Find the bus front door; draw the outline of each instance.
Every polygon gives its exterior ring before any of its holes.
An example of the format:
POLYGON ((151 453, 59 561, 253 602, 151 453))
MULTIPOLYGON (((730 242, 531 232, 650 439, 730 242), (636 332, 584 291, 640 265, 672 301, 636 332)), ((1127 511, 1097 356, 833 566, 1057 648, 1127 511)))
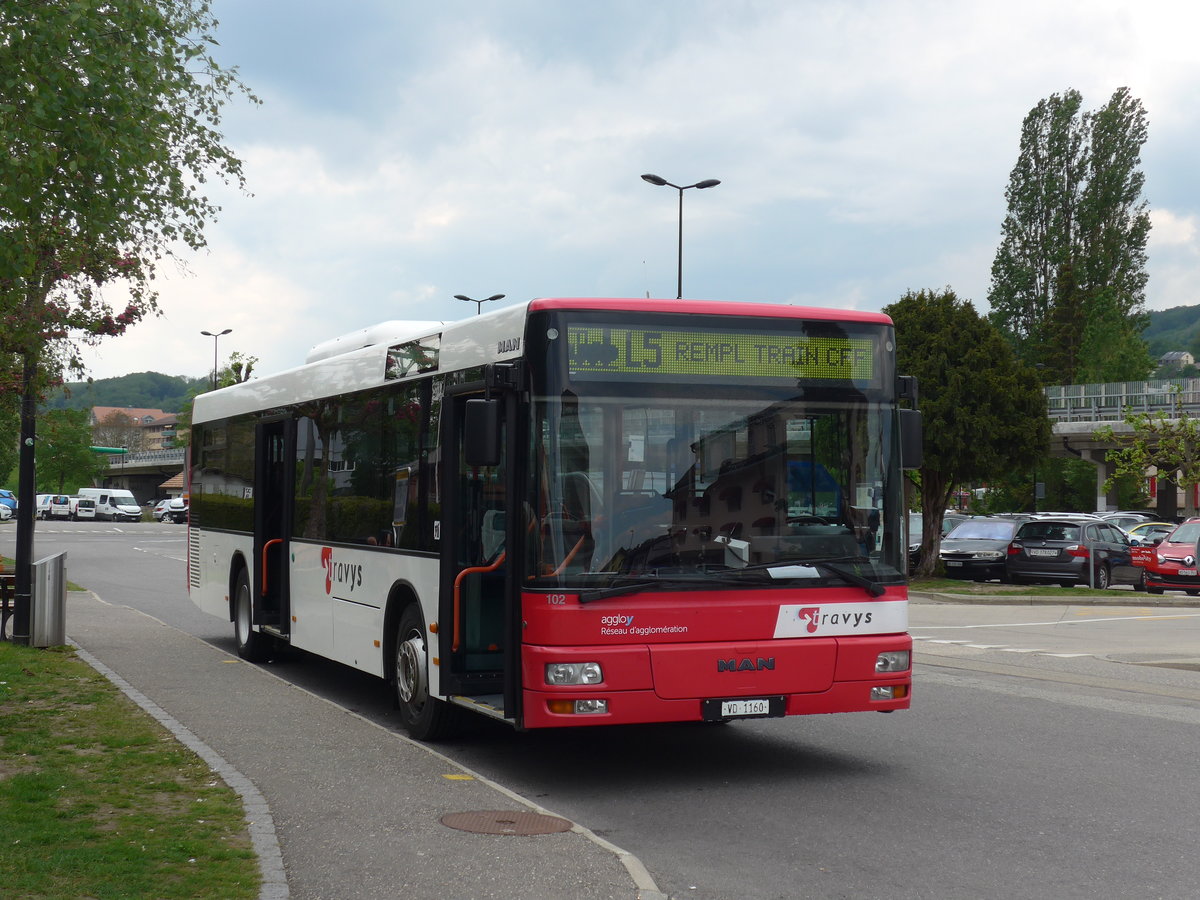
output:
POLYGON ((469 465, 467 443, 478 438, 467 425, 466 402, 484 397, 476 387, 451 396, 447 463, 446 496, 443 508, 442 621, 452 626, 440 630, 443 690, 449 696, 469 697, 471 707, 512 720, 516 715, 515 661, 519 636, 514 637, 514 612, 510 539, 514 506, 511 502, 510 440, 511 396, 502 395, 496 402, 495 435, 500 452, 496 465, 469 465))
POLYGON ((287 560, 291 513, 289 486, 293 483, 295 454, 295 424, 293 420, 278 420, 256 425, 256 446, 254 516, 255 522, 253 604, 255 622, 271 633, 283 636, 289 633, 290 616, 287 560))

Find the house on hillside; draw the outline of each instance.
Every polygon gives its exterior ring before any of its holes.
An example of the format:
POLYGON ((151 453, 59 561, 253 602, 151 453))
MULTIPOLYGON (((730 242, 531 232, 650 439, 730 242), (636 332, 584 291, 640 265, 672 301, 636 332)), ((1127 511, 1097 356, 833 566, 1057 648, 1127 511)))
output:
POLYGON ((1160 356, 1159 363, 1159 367, 1170 367, 1180 369, 1195 365, 1195 360, 1193 355, 1186 351, 1170 351, 1160 356))
POLYGON ((159 409, 143 409, 128 407, 110 407, 96 406, 91 409, 90 422, 94 443, 99 446, 127 447, 131 452, 167 449, 173 447, 177 416, 159 409))

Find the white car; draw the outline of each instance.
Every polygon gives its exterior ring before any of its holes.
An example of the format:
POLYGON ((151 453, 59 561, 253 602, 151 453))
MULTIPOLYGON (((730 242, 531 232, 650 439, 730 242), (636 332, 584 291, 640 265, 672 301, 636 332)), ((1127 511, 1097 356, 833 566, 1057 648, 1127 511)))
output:
POLYGON ((13 512, 11 508, 6 505, 0 503, 0 521, 6 521, 12 518, 13 512))
POLYGON ((162 521, 171 502, 171 498, 165 498, 157 502, 152 511, 152 517, 157 521, 162 521))
POLYGON ((175 498, 169 501, 169 504, 164 511, 162 518, 162 522, 170 522, 178 524, 188 522, 189 502, 188 498, 175 498))

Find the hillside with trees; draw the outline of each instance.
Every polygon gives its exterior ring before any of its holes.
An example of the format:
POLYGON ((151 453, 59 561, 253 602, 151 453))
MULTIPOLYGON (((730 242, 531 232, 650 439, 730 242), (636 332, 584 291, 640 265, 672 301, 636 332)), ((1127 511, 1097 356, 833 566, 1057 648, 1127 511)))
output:
POLYGON ((1195 306, 1182 306, 1150 313, 1148 324, 1143 336, 1146 341, 1150 352, 1156 359, 1171 351, 1185 351, 1191 353, 1195 358, 1200 358, 1200 305, 1195 306))
POLYGON ((71 383, 48 394, 42 408, 48 410, 71 409, 89 409, 95 406, 127 407, 147 409, 160 409, 169 413, 179 413, 195 394, 209 387, 209 377, 188 378, 181 376, 170 376, 155 372, 141 372, 118 377, 71 383))

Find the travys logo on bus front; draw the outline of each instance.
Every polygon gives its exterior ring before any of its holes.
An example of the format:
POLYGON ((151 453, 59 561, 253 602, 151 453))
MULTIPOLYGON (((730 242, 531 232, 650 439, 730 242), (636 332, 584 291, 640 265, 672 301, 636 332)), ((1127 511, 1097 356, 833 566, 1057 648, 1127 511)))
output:
POLYGON ((784 605, 779 608, 774 638, 815 637, 846 635, 895 633, 907 631, 907 600, 860 603, 833 603, 817 605, 784 605))

